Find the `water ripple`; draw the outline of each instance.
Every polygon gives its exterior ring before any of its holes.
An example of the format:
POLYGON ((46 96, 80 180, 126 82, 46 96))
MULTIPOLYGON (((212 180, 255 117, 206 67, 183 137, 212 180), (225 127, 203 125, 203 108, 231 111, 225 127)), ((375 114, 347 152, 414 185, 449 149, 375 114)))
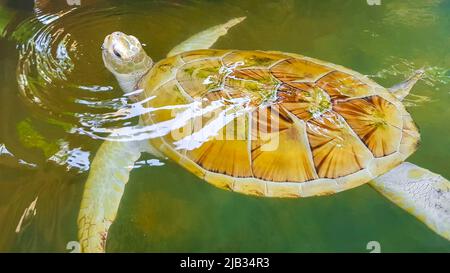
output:
MULTIPOLYGON (((93 131, 93 127, 107 125, 113 122, 120 121, 124 124, 131 124, 131 120, 117 119, 121 114, 119 110, 123 112, 135 108, 129 98, 121 95, 121 92, 108 85, 103 85, 98 82, 94 83, 83 82, 78 84, 80 75, 84 80, 87 71, 97 73, 86 62, 85 54, 92 41, 86 41, 87 37, 80 35, 86 29, 91 29, 103 24, 107 24, 122 14, 130 15, 130 11, 109 7, 105 9, 85 9, 73 8, 51 14, 38 14, 21 23, 11 35, 10 39, 15 40, 19 51, 19 60, 17 70, 17 80, 22 97, 32 110, 45 119, 61 124, 71 124, 73 128, 64 128, 67 132, 74 133, 93 131)), ((96 128, 97 131, 107 133, 115 130, 110 128, 96 128)), ((139 116, 139 112, 127 117, 129 119, 139 116)), ((99 60, 98 70, 105 70, 99 60)), ((97 57, 101 60, 100 53, 97 57)), ((114 124, 115 127, 122 124, 114 124)))

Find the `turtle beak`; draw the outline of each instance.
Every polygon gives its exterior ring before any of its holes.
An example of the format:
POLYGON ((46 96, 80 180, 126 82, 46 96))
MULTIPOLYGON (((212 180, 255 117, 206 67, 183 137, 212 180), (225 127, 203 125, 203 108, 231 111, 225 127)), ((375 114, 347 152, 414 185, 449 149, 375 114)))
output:
POLYGON ((107 35, 104 40, 101 46, 101 50, 103 51, 107 50, 108 47, 111 43, 111 35, 107 35))

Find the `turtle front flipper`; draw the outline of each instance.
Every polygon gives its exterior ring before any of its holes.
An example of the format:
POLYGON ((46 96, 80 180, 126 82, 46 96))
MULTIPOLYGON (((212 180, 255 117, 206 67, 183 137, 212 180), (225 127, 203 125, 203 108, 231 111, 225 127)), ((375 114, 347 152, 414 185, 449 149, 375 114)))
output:
POLYGON ((450 240, 450 182, 445 178, 426 169, 417 166, 411 163, 406 162, 370 182, 370 185, 390 200, 416 217, 434 231, 448 240, 450 240))
POLYGON ((126 142, 120 142, 106 141, 100 147, 92 163, 89 175, 84 190, 78 220, 78 235, 82 252, 105 252, 105 247, 108 230, 114 220, 115 220, 120 201, 129 178, 130 172, 134 165, 134 163, 140 156, 143 149, 141 143, 137 143, 132 141, 126 142))
POLYGON ((194 35, 172 49, 167 55, 167 58, 183 52, 200 49, 207 49, 211 47, 220 37, 226 34, 230 28, 234 26, 243 21, 247 17, 241 17, 237 18, 234 18, 223 24, 215 26, 194 35))

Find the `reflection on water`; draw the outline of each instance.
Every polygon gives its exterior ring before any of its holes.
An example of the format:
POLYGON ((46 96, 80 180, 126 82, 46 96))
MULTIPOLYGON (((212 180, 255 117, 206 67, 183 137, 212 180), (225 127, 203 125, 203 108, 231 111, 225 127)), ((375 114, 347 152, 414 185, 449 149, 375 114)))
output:
MULTIPOLYGON (((76 220, 82 187, 94 153, 103 139, 125 140, 154 137, 180 127, 200 109, 196 103, 178 106, 177 116, 168 123, 149 126, 138 125, 138 116, 158 110, 144 107, 145 101, 135 102, 121 91, 114 79, 104 67, 101 59, 100 46, 106 35, 117 30, 133 34, 146 44, 146 51, 156 60, 162 59, 172 47, 194 33, 231 18, 245 15, 248 19, 238 32, 232 32, 217 44, 218 48, 260 49, 296 52, 351 67, 386 86, 391 86, 410 76, 416 69, 425 68, 426 75, 405 102, 422 131, 422 147, 410 160, 449 178, 448 160, 449 134, 450 73, 449 36, 449 2, 441 0, 382 2, 382 6, 369 6, 364 3, 333 1, 325 2, 284 0, 274 1, 135 1, 125 4, 120 1, 86 1, 80 6, 36 0, 36 7, 27 10, 0 0, 0 32, 4 37, 0 42, 2 71, 0 89, 0 223, 8 223, 0 227, 0 250, 28 251, 35 250, 65 251, 66 242, 76 239, 76 220)), ((154 251, 193 250, 338 251, 347 250, 364 251, 367 241, 378 239, 391 251, 449 251, 450 245, 366 188, 359 189, 326 199, 302 200, 272 200, 261 202, 252 198, 228 193, 207 186, 174 164, 145 157, 136 164, 117 224, 111 231, 111 249, 154 251), (143 236, 152 236, 151 245, 143 245, 138 240, 143 236), (208 215, 210 222, 201 220, 202 215, 208 215), (339 216, 330 216, 330 210, 335 210, 339 216), (239 213, 237 220, 232 216, 237 209, 239 213), (203 221, 201 225, 193 223, 193 219, 203 221), (149 177, 159 178, 157 182, 149 181, 149 177), (238 238, 241 242, 223 239, 238 238)), ((183 148, 196 144, 189 140, 177 144, 183 148)))

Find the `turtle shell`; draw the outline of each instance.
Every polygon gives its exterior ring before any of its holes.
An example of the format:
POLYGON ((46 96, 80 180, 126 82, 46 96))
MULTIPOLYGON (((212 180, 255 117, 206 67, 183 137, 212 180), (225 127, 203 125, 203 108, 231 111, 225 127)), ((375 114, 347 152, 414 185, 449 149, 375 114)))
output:
POLYGON ((388 171, 406 159, 416 149, 419 138, 418 130, 402 103, 384 88, 366 77, 347 68, 296 54, 278 52, 222 50, 197 50, 180 54, 158 62, 140 82, 140 88, 144 89, 146 99, 145 106, 150 109, 143 117, 143 122, 153 125, 158 136, 149 140, 152 146, 193 173, 216 186, 243 193, 263 196, 296 197, 330 194, 358 186, 388 171))

